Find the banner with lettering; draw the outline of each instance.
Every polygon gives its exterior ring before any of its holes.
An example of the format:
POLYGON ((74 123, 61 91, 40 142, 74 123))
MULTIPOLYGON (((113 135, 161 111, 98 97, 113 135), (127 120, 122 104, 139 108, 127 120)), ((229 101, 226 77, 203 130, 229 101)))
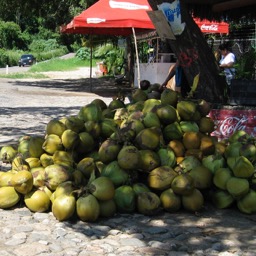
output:
POLYGON ((196 23, 200 29, 203 33, 213 33, 228 34, 229 32, 229 24, 225 22, 210 21, 205 19, 202 20, 198 18, 193 18, 196 23))
POLYGON ((224 139, 230 137, 234 132, 238 130, 242 130, 246 131, 249 135, 256 137, 256 110, 241 110, 221 109, 212 109, 209 114, 210 117, 214 120, 215 124, 215 130, 212 134, 212 135, 217 137, 220 139, 224 139))

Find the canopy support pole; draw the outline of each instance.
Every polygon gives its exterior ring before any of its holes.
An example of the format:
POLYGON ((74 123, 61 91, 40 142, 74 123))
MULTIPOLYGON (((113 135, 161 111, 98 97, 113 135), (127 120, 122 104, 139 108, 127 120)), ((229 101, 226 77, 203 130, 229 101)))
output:
POLYGON ((90 92, 92 92, 92 36, 90 33, 90 92))
POLYGON ((133 34, 135 47, 136 56, 137 70, 137 76, 138 84, 138 88, 140 88, 140 72, 139 61, 138 50, 137 45, 137 41, 134 27, 132 27, 133 34))

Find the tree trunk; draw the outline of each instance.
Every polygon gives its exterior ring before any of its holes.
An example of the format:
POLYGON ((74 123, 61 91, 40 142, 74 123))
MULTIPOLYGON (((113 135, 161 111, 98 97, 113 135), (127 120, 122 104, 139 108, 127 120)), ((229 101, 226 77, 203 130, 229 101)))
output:
MULTIPOLYGON (((226 85, 225 79, 219 75, 218 63, 217 63, 213 53, 207 43, 201 31, 187 10, 186 5, 180 0, 181 8, 181 16, 182 22, 186 23, 185 29, 181 34, 176 36, 176 40, 167 39, 168 43, 179 60, 184 70, 184 72, 189 83, 192 87, 194 77, 200 73, 199 82, 194 94, 194 97, 198 99, 204 99, 209 102, 214 103, 224 103, 226 99, 225 95, 225 91, 226 85)), ((173 2, 171 1, 153 0, 149 0, 149 4, 150 4, 153 10, 158 10, 157 6, 164 2, 173 2)))

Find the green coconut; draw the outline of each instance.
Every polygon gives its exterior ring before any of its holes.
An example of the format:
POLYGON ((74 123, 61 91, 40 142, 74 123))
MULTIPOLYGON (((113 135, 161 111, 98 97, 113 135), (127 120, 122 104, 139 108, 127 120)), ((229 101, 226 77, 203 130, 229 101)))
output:
POLYGON ((237 141, 235 142, 233 142, 226 146, 225 150, 224 155, 226 158, 232 157, 236 157, 240 156, 240 150, 242 146, 242 143, 241 143, 237 141))
POLYGON ((95 171, 95 163, 93 158, 91 157, 86 157, 82 159, 77 163, 77 170, 81 171, 86 178, 90 178, 91 174, 95 171))
POLYGON ((30 211, 35 212, 45 212, 49 210, 51 201, 50 200, 49 196, 47 194, 44 190, 38 190, 40 189, 33 191, 31 191, 24 196, 24 200, 25 204, 30 211))
POLYGON ((154 110, 156 106, 161 104, 161 101, 158 99, 148 99, 144 102, 144 106, 142 110, 143 114, 147 114, 146 113, 154 110))
POLYGON ((140 164, 139 166, 141 171, 145 172, 147 173, 160 166, 161 165, 161 161, 159 156, 156 151, 150 150, 144 149, 146 150, 141 150, 139 151, 140 155, 140 164))
POLYGON ((226 190, 227 186, 227 181, 233 176, 232 171, 228 168, 223 167, 216 170, 213 177, 213 182, 216 187, 220 189, 226 190))
POLYGON ((98 152, 100 161, 101 161, 106 164, 111 162, 115 160, 117 157, 117 156, 121 149, 122 148, 120 144, 118 144, 116 140, 110 139, 106 139, 100 146, 98 152))
POLYGON ((247 139, 248 137, 249 139, 249 136, 247 132, 243 130, 236 130, 236 132, 235 130, 231 136, 229 136, 228 141, 231 143, 238 141, 242 141, 247 139))
POLYGON ((14 159, 18 152, 14 147, 10 145, 5 145, 7 146, 3 146, 0 151, 0 160, 5 163, 7 162, 11 162, 14 159))
POLYGON ((70 179, 71 176, 70 173, 64 166, 56 164, 54 164, 46 167, 45 168, 45 185, 51 190, 56 190, 57 186, 63 182, 64 182, 70 179))
POLYGON ((47 153, 51 155, 53 155, 55 151, 64 149, 63 148, 63 145, 61 139, 58 135, 54 134, 48 134, 42 146, 43 150, 47 153))
POLYGON ((117 210, 117 209, 114 199, 110 199, 112 200, 102 201, 100 201, 98 202, 100 207, 100 217, 108 218, 112 217, 116 214, 117 210))
POLYGON ((192 169, 197 167, 201 165, 201 163, 199 159, 197 157, 193 156, 185 156, 181 162, 179 164, 180 167, 182 168, 183 172, 188 172, 192 170, 192 169))
POLYGON ((28 164, 30 168, 39 167, 41 166, 41 163, 39 158, 35 157, 29 157, 25 159, 25 160, 28 164))
POLYGON ((179 115, 182 120, 189 121, 193 120, 193 116, 195 115, 197 108, 196 103, 191 101, 181 101, 177 103, 177 110, 179 115))
POLYGON ((243 197, 237 201, 237 206, 239 210, 243 213, 250 214, 254 214, 256 211, 256 191, 250 189, 248 193, 243 197))
POLYGON ((148 180, 148 186, 153 189, 160 190, 164 190, 171 187, 172 182, 174 179, 178 174, 171 167, 167 166, 161 166, 152 170, 148 175, 147 182, 148 180))
POLYGON ((135 170, 139 167, 140 159, 140 155, 139 151, 137 147, 131 145, 129 146, 124 145, 120 151, 119 152, 117 156, 118 165, 123 169, 126 170, 135 170))
POLYGON ((141 89, 139 88, 137 89, 135 89, 132 93, 131 98, 132 96, 132 102, 136 103, 137 102, 144 101, 148 99, 147 93, 141 89))
POLYGON ((75 149, 78 153, 82 154, 85 153, 89 153, 94 149, 95 145, 95 141, 93 137, 90 133, 86 132, 82 132, 78 134, 79 136, 79 141, 75 149))
POLYGON ((241 178, 251 178, 254 172, 254 168, 253 164, 245 157, 243 156, 239 156, 237 157, 231 157, 227 158, 227 163, 229 167, 232 171, 234 175, 235 176, 241 178))
POLYGON ((90 103, 80 108, 78 115, 78 118, 85 122, 88 121, 94 121, 98 122, 98 121, 102 120, 102 111, 100 107, 98 105, 90 103))
POLYGON ((235 201, 235 200, 232 195, 227 192, 228 191, 220 190, 215 190, 211 195, 211 199, 215 207, 219 208, 220 209, 225 209, 230 207, 235 201))
POLYGON ((150 192, 150 190, 148 186, 143 183, 137 182, 138 183, 134 183, 132 186, 133 189, 137 197, 140 193, 146 192, 150 192))
POLYGON ((178 93, 176 91, 168 89, 165 89, 161 94, 161 103, 164 105, 170 105, 176 107, 178 100, 178 93))
POLYGON ((67 116, 65 120, 65 124, 66 128, 75 132, 78 133, 82 132, 84 129, 84 121, 79 118, 77 117, 79 116, 67 116))
POLYGON ((239 199, 246 195, 249 192, 250 188, 249 182, 248 180, 243 178, 231 177, 227 182, 226 187, 227 191, 236 199, 239 199))
POLYGON ((77 145, 79 141, 79 137, 78 133, 70 129, 66 129, 63 133, 61 137, 61 140, 63 145, 67 150, 72 149, 77 145))
POLYGON ((72 156, 70 152, 64 151, 55 151, 53 155, 53 163, 55 164, 64 166, 68 168, 72 168, 74 165, 74 161, 72 156))
POLYGON ((169 105, 158 105, 156 108, 156 113, 159 118, 160 122, 165 125, 166 125, 170 124, 178 120, 177 112, 175 108, 173 106, 169 105))
POLYGON ((167 147, 168 148, 160 148, 157 152, 157 153, 160 158, 160 162, 162 166, 168 166, 173 167, 175 166, 177 162, 176 161, 176 157, 174 152, 171 148, 167 147))
POLYGON ((168 211, 166 212, 172 212, 170 213, 177 212, 181 207, 181 197, 175 193, 174 192, 171 188, 165 190, 160 194, 160 198, 161 204, 164 210, 168 211))
POLYGON ((125 103, 122 101, 118 99, 114 99, 109 103, 108 108, 111 110, 115 110, 121 108, 125 108, 125 103))
POLYGON ((155 127, 151 127, 153 128, 146 128, 141 131, 136 137, 135 139, 135 143, 139 149, 145 149, 154 150, 158 148, 160 144, 160 142, 161 130, 155 127))
POLYGON ((43 153, 40 157, 40 162, 43 167, 45 167, 54 163, 53 160, 53 156, 46 153, 43 153))
POLYGON ((213 119, 207 116, 204 116, 200 118, 199 123, 199 128, 200 132, 209 134, 212 133, 215 129, 215 125, 213 119))
POLYGON ((24 195, 31 191, 33 187, 33 176, 30 171, 26 170, 22 170, 14 174, 11 179, 10 184, 14 187, 16 191, 24 195))
POLYGON ((225 167, 226 163, 226 161, 224 157, 222 155, 218 154, 214 154, 210 155, 203 157, 202 162, 202 164, 208 168, 209 168, 214 174, 216 170, 220 168, 225 167))
POLYGON ((37 188, 41 187, 45 185, 45 171, 44 167, 40 166, 42 167, 37 167, 31 168, 31 170, 30 171, 33 177, 33 186, 37 188))
POLYGON ((91 194, 95 196, 98 200, 102 200, 102 201, 106 200, 110 200, 114 198, 115 193, 115 189, 114 184, 110 178, 102 176, 100 176, 89 183, 89 187, 88 188, 91 194))
POLYGON ((161 123, 159 118, 157 114, 154 112, 148 112, 144 115, 143 119, 143 123, 145 127, 146 128, 157 127, 161 127, 161 123))
POLYGON ((97 98, 97 99, 92 100, 92 102, 90 103, 98 105, 101 109, 102 110, 107 109, 107 104, 101 99, 97 98))
POLYGON ((20 200, 20 196, 18 192, 13 188, 15 187, 8 186, 6 187, 0 187, 0 208, 3 209, 7 209, 12 207, 16 205, 20 200))
POLYGON ((101 127, 100 137, 101 136, 103 138, 107 139, 117 130, 118 126, 116 122, 115 121, 115 120, 108 118, 104 118, 104 120, 100 123, 101 127))
POLYGON ((182 138, 183 137, 183 133, 180 126, 178 122, 174 122, 174 123, 169 124, 164 127, 163 132, 164 139, 168 142, 172 141, 170 140, 174 140, 177 139, 178 140, 182 138))
POLYGON ((200 211, 203 207, 204 203, 204 198, 200 190, 195 188, 190 194, 186 195, 182 195, 181 201, 182 199, 182 205, 184 208, 185 209, 192 212, 200 211))
POLYGON ((195 187, 194 182, 194 181, 193 177, 186 173, 182 173, 182 174, 175 176, 173 180, 172 179, 171 187, 176 194, 181 195, 190 195, 193 191, 195 187))
POLYGON ((62 134, 66 129, 66 127, 64 123, 57 119, 53 119, 49 121, 46 126, 46 134, 54 134, 60 137, 62 134))
POLYGON ((93 121, 88 121, 84 123, 85 132, 89 133, 94 139, 96 139, 100 136, 101 130, 101 126, 99 122, 93 121))
POLYGON ((199 132, 199 127, 197 123, 198 122, 192 121, 180 121, 180 124, 179 122, 182 131, 183 133, 188 132, 199 132))
POLYGON ((107 177, 112 180, 113 184, 114 182, 115 187, 118 187, 127 183, 128 181, 129 176, 127 172, 119 166, 117 161, 116 160, 109 163, 102 169, 101 176, 106 177, 107 177))
POLYGON ((141 192, 143 193, 139 193, 137 197, 137 209, 139 213, 146 215, 153 215, 159 212, 161 203, 159 196, 156 193, 152 192, 141 192))
POLYGON ((116 204, 117 208, 118 211, 122 213, 132 213, 135 211, 136 207, 136 195, 132 187, 128 185, 123 185, 117 188, 116 187, 115 193, 114 200, 116 204))
POLYGON ((62 194, 55 199, 52 204, 52 212, 55 218, 60 221, 64 221, 67 220, 72 217, 75 212, 76 208, 76 200, 74 196, 72 195, 62 194))
POLYGON ((195 167, 191 169, 191 170, 189 173, 190 177, 191 175, 194 181, 194 184, 195 188, 202 189, 203 189, 211 188, 212 184, 212 181, 213 175, 210 169, 202 165, 199 165, 195 167))

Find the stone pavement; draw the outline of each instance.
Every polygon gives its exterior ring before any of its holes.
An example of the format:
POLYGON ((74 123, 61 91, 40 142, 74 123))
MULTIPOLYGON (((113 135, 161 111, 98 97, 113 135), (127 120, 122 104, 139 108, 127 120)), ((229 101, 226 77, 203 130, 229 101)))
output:
MULTIPOLYGON (((19 205, 9 210, 0 210, 0 256, 66 256, 70 255, 79 256, 134 256, 156 256, 167 255, 171 256, 188 255, 209 256, 213 255, 230 256, 255 256, 256 244, 256 215, 243 215, 235 209, 218 210, 207 204, 200 215, 181 211, 177 213, 161 213, 155 216, 144 216, 140 214, 119 214, 109 219, 100 219, 93 223, 88 223, 80 221, 75 218, 68 221, 60 222, 56 220, 52 213, 32 213, 23 205, 19 205)), ((81 106, 91 102, 95 98, 102 98, 108 103, 112 100, 113 88, 102 89, 103 80, 94 80, 93 92, 88 91, 88 80, 84 79, 72 80, 45 80, 41 81, 27 80, 16 80, 0 79, 0 86, 0 146, 16 142, 19 137, 26 134, 43 134, 48 121, 53 118, 76 114, 81 106)))

